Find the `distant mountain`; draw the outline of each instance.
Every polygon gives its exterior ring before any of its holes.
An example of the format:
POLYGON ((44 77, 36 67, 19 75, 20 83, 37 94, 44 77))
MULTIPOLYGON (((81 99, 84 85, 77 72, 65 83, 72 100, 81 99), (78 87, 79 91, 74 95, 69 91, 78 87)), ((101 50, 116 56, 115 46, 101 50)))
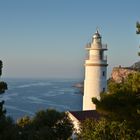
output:
POLYGON ((132 69, 140 71, 140 61, 139 61, 135 63, 131 66, 129 67, 132 69))

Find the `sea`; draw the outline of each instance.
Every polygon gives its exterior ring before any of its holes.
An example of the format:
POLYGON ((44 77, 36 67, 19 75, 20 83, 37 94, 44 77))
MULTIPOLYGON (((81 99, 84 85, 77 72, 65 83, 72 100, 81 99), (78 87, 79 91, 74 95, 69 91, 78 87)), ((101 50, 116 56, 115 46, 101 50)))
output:
POLYGON ((4 94, 0 95, 0 100, 4 100, 5 102, 4 107, 5 107, 7 111, 7 115, 12 117, 15 121, 16 120, 24 116, 29 116, 31 117, 35 115, 35 113, 41 110, 51 109, 55 109, 59 111, 77 111, 82 110, 82 95, 80 89, 76 88, 74 85, 82 81, 73 79, 34 79, 16 78, 18 79, 12 78, 5 78, 7 79, 3 79, 8 85, 8 89, 4 94))

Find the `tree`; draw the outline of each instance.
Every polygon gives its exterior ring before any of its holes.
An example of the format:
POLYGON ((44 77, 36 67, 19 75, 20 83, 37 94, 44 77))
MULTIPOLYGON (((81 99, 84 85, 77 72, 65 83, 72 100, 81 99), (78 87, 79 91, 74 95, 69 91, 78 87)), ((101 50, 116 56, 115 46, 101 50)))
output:
POLYGON ((101 99, 99 102, 98 100, 94 98, 93 101, 96 105, 96 107, 97 111, 104 115, 104 116, 110 120, 114 121, 118 121, 123 122, 121 121, 126 120, 129 126, 136 129, 140 129, 140 122, 139 118, 140 116, 139 112, 140 108, 140 98, 133 94, 125 93, 118 93, 114 94, 106 94, 102 95, 101 99))
POLYGON ((23 140, 59 140, 65 140, 69 138, 72 134, 73 130, 73 125, 69 119, 66 113, 62 112, 59 112, 55 110, 51 109, 46 109, 48 110, 44 110, 37 112, 35 116, 31 119, 28 117, 27 116, 20 119, 17 123, 18 127, 20 131, 20 139, 23 140))
MULTIPOLYGON (((3 94, 5 91, 6 90, 8 89, 7 84, 5 82, 1 81, 0 84, 0 94, 3 94)), ((4 115, 5 115, 6 111, 7 110, 3 109, 4 101, 1 101, 0 104, 0 117, 4 115)), ((0 77, 2 74, 2 70, 3 64, 1 60, 0 61, 0 77)))
POLYGON ((137 31, 136 29, 136 34, 140 34, 140 23, 138 22, 136 22, 136 27, 137 31))
POLYGON ((128 76, 123 84, 123 86, 124 84, 127 90, 127 92, 137 95, 140 95, 140 83, 139 85, 140 81, 140 72, 135 72, 137 73, 129 74, 128 76))
MULTIPOLYGON (((4 100, 3 100, 1 101, 0 102, 0 140, 14 140, 18 139, 18 132, 16 128, 16 126, 13 121, 11 117, 6 116, 6 111, 3 106, 4 104, 4 100)), ((2 81, 0 81, 0 94, 4 94, 2 93, 6 92, 4 91, 8 89, 7 85, 8 84, 2 81)), ((0 77, 2 74, 2 70, 3 64, 1 60, 0 61, 0 77)))
POLYGON ((117 93, 128 93, 137 95, 140 94, 140 83, 139 85, 140 81, 140 72, 135 72, 137 73, 130 74, 124 79, 122 83, 116 83, 115 81, 111 80, 108 81, 108 92, 112 94, 117 93))
POLYGON ((3 115, 3 116, 0 117, 0 140, 19 140, 18 134, 18 130, 16 126, 11 117, 8 117, 3 115))
MULTIPOLYGON (((138 22, 136 22, 136 34, 140 34, 140 23, 138 22)), ((138 56, 140 56, 140 52, 138 52, 138 56)))
POLYGON ((140 80, 140 73, 138 72, 128 75, 128 76, 123 82, 118 84, 113 81, 110 81, 108 84, 108 93, 102 94, 101 96, 101 100, 99 101, 95 98, 93 98, 93 101, 96 105, 97 111, 107 116, 110 120, 120 121, 126 120, 130 127, 132 127, 136 129, 140 129, 140 119, 139 121, 140 113, 140 84, 139 86, 140 80))
POLYGON ((72 135, 73 125, 69 119, 66 113, 62 112, 58 112, 58 111, 51 109, 49 109, 45 111, 41 111, 37 113, 33 120, 33 123, 36 128, 36 130, 38 130, 39 131, 41 135, 39 136, 43 136, 47 138, 48 140, 53 138, 54 139, 66 139, 70 137, 72 135), (45 129, 49 131, 47 132, 46 130, 44 134, 44 132, 45 129), (44 130, 43 129, 44 127, 44 130))
POLYGON ((108 83, 108 92, 101 95, 101 99, 99 101, 95 98, 92 99, 94 104, 96 104, 96 109, 101 115, 104 118, 97 121, 93 120, 87 120, 81 124, 81 132, 79 136, 81 136, 79 138, 84 140, 88 139, 90 140, 94 139, 105 140, 110 140, 112 139, 117 140, 124 139, 122 140, 133 139, 140 139, 140 88, 140 84, 139 86, 140 80, 140 73, 138 72, 136 73, 131 74, 125 79, 124 79, 122 83, 116 83, 112 80, 111 79, 108 83))
MULTIPOLYGON (((0 83, 0 94, 4 93, 6 89, 7 90, 8 89, 7 85, 8 84, 2 81, 0 83)), ((2 71, 3 65, 2 61, 0 59, 0 77, 2 75, 2 71)))
POLYGON ((33 127, 32 120, 29 116, 25 116, 17 120, 17 127, 19 136, 19 140, 34 140, 35 135, 35 131, 33 127))
POLYGON ((139 139, 139 137, 140 135, 135 133, 134 135, 131 130, 129 128, 126 121, 121 122, 117 121, 110 121, 104 118, 103 118, 101 119, 97 121, 96 121, 92 119, 88 119, 84 121, 81 125, 80 133, 79 135, 79 139, 86 140, 124 140, 135 139, 139 139))

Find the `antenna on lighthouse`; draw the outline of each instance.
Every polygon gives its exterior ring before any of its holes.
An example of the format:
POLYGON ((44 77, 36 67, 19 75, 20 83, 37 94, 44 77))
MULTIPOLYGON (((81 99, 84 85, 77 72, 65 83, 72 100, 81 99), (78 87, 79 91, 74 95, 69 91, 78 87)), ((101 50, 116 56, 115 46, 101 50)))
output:
POLYGON ((96 28, 96 32, 99 33, 99 29, 100 30, 98 26, 96 28))

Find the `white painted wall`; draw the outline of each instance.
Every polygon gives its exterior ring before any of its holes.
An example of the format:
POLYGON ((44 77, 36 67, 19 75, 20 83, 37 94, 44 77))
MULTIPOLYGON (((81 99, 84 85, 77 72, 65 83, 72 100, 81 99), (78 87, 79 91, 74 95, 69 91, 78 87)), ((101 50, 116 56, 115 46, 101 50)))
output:
POLYGON ((69 111, 67 112, 68 116, 72 122, 74 126, 74 130, 71 138, 73 139, 73 140, 77 138, 77 135, 80 131, 80 123, 78 119, 77 121, 77 117, 76 119, 69 111))
POLYGON ((95 97, 98 99, 100 99, 100 94, 103 90, 103 88, 107 89, 107 82, 106 77, 107 73, 105 72, 107 72, 106 68, 107 70, 106 66, 102 67, 104 66, 86 66, 85 75, 84 88, 83 105, 83 110, 94 110, 96 109, 95 106, 92 101, 92 98, 95 97), (104 77, 103 75, 103 70, 105 73, 104 77))

